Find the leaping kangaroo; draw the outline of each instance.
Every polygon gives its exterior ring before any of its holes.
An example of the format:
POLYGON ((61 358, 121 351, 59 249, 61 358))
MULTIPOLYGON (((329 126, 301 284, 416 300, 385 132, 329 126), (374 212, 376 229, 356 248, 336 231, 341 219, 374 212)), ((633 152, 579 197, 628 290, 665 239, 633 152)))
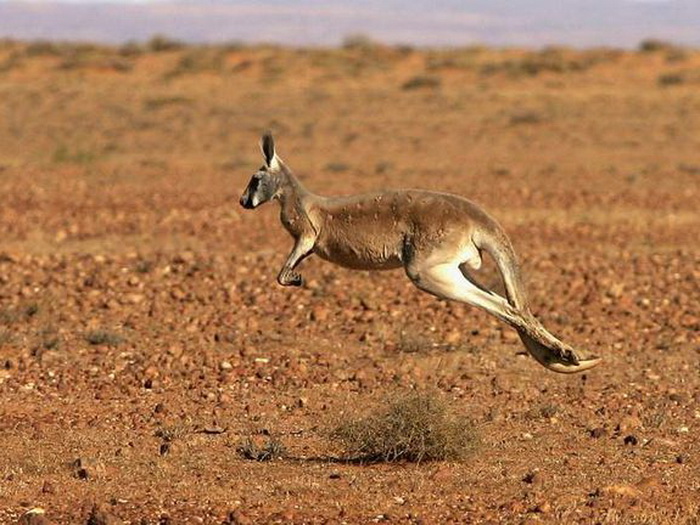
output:
POLYGON ((311 254, 341 266, 353 269, 376 270, 403 268, 411 282, 420 289, 441 298, 462 302, 481 308, 514 328, 529 352, 540 364, 555 372, 564 373, 580 372, 598 365, 602 359, 594 357, 583 359, 572 348, 549 333, 530 311, 514 250, 506 234, 497 222, 473 202, 456 195, 420 190, 396 190, 346 197, 323 197, 307 191, 276 154, 273 136, 269 133, 262 136, 261 147, 265 163, 252 177, 240 199, 243 208, 253 209, 270 200, 278 200, 281 205, 281 222, 294 239, 295 244, 276 280, 283 286, 301 286, 304 280, 295 270, 299 263, 311 254), (495 260, 505 285, 507 299, 474 283, 463 268, 480 269, 484 250, 495 260))

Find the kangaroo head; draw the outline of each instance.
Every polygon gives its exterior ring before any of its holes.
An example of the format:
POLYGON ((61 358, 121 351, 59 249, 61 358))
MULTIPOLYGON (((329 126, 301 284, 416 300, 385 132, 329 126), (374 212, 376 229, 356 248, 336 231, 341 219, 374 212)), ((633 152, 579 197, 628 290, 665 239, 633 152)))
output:
POLYGON ((262 138, 260 145, 266 163, 253 174, 240 199, 240 203, 244 208, 252 209, 279 196, 284 181, 287 175, 287 170, 280 158, 276 155, 275 150, 274 139, 270 133, 265 133, 262 138))

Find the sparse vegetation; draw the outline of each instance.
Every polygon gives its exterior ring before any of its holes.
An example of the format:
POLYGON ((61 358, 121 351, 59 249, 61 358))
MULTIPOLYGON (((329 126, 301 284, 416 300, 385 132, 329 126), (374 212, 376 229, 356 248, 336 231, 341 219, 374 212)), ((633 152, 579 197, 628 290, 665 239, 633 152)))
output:
POLYGON ((332 162, 325 165, 325 170, 330 172, 337 173, 348 171, 351 167, 347 164, 342 162, 332 162))
POLYGON ((435 89, 440 87, 442 83, 441 79, 439 77, 426 75, 419 75, 421 76, 416 76, 409 79, 402 84, 401 88, 406 91, 414 90, 419 89, 435 89))
POLYGON ((45 327, 37 332, 37 334, 39 341, 36 347, 37 354, 45 350, 52 350, 58 348, 60 344, 60 339, 56 330, 52 327, 45 327))
POLYGON ((621 55, 621 51, 603 49, 580 52, 573 51, 564 48, 552 47, 537 51, 528 51, 520 57, 484 63, 480 68, 483 75, 505 74, 511 77, 536 76, 545 73, 552 73, 561 74, 579 72, 583 72, 600 63, 615 61, 621 55))
POLYGON ((247 438, 236 448, 239 455, 246 459, 262 462, 282 458, 286 453, 285 447, 279 439, 268 436, 261 445, 252 438, 247 438))
POLYGON ((166 74, 166 78, 176 77, 181 75, 206 72, 221 72, 225 66, 226 52, 225 48, 214 46, 198 46, 188 48, 183 52, 174 68, 166 74))
POLYGON ((381 45, 369 36, 364 34, 352 34, 345 37, 342 42, 342 46, 344 49, 361 50, 366 51, 373 50, 381 45))
POLYGON ((185 44, 182 42, 163 35, 154 35, 146 44, 146 50, 153 52, 166 52, 178 50, 184 48, 185 44))
POLYGON ((657 81, 660 86, 664 87, 681 85, 681 84, 685 83, 686 79, 682 73, 666 73, 659 76, 657 81))
POLYGON ((193 104, 192 99, 182 96, 163 96, 159 97, 155 97, 146 99, 143 104, 145 110, 151 111, 152 110, 157 110, 165 107, 176 106, 189 106, 193 104))
POLYGON ((85 340, 91 345, 117 346, 124 342, 124 338, 119 334, 105 330, 90 330, 85 335, 85 340))
POLYGON ((153 270, 154 264, 152 261, 146 260, 139 260, 135 266, 135 271, 138 273, 145 274, 149 273, 153 270))
POLYGON ((409 353, 417 353, 433 347, 434 345, 430 339, 421 333, 412 330, 410 331, 402 330, 399 335, 397 348, 400 352, 409 353))
POLYGON ((70 150, 66 145, 59 145, 54 151, 51 160, 55 163, 84 164, 95 162, 97 156, 94 152, 80 149, 78 150, 70 150))
POLYGON ((330 438, 343 444, 347 457, 355 460, 373 462, 452 460, 461 460, 475 448, 478 442, 475 429, 471 422, 451 410, 445 402, 434 394, 418 393, 409 393, 390 399, 388 404, 380 407, 370 414, 344 422, 331 431, 330 438))
POLYGON ((521 110, 515 112, 510 115, 509 121, 511 125, 533 124, 537 124, 542 122, 546 120, 545 116, 541 112, 534 110, 521 110))
POLYGON ((679 48, 676 45, 666 41, 652 38, 641 41, 639 45, 639 51, 645 53, 649 53, 673 51, 679 48))

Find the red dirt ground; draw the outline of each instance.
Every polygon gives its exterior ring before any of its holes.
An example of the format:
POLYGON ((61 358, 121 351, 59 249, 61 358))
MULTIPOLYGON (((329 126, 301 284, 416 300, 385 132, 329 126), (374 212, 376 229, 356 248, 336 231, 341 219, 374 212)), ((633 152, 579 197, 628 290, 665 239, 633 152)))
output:
MULTIPOLYGON (((372 46, 339 50, 187 49, 139 54, 132 50, 47 48, 4 43, 0 48, 0 235, 0 523, 14 523, 29 509, 40 507, 54 524, 84 524, 96 503, 113 519, 135 524, 176 523, 697 523, 700 510, 700 251, 698 246, 700 187, 700 54, 671 48, 648 53, 550 51, 538 53, 478 49, 428 52, 372 46), (330 195, 393 187, 422 187, 460 193, 482 204, 509 232, 522 262, 534 311, 548 328, 578 349, 605 357, 604 365, 583 375, 561 376, 547 371, 525 356, 514 331, 470 306, 442 302, 413 288, 402 272, 350 272, 312 258, 303 264, 304 289, 279 288, 274 279, 291 245, 272 204, 252 213, 238 207, 238 196, 261 161, 256 142, 264 129, 275 130, 280 153, 311 190, 330 195), (481 443, 466 461, 362 465, 342 462, 343 452, 326 434, 337 422, 400 391, 430 390, 475 422, 481 443), (287 455, 267 463, 245 460, 236 450, 243 440, 269 434, 283 443, 287 455)), ((483 279, 496 285, 491 265, 483 279)))

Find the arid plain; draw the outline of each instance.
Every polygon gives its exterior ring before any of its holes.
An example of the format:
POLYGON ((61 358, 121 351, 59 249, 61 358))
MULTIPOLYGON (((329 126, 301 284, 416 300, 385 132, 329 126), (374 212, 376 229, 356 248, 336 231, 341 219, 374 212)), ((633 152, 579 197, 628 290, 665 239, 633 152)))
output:
MULTIPOLYGON (((14 523, 29 509, 40 507, 54 524, 85 524, 95 504, 112 523, 368 523, 699 523, 700 507, 700 53, 650 41, 636 51, 551 49, 531 51, 473 48, 444 51, 384 47, 356 37, 339 49, 296 50, 272 47, 186 47, 163 38, 121 48, 43 43, 1 43, 0 53, 0 523, 14 523), (280 154, 310 190, 327 195, 404 187, 438 189, 463 195, 483 205, 508 231, 521 260, 534 312, 554 333, 583 352, 603 356, 603 365, 582 375, 562 376, 547 371, 527 357, 513 330, 473 307, 440 301, 413 288, 401 271, 375 273, 346 271, 313 258, 303 262, 304 288, 282 288, 274 281, 291 245, 273 204, 252 212, 239 208, 238 197, 262 160, 257 146, 261 132, 273 130, 280 154), (385 463, 350 462, 328 430, 367 408, 414 389, 440 399, 472 423, 479 440, 463 460, 385 463), (279 443, 283 453, 272 461, 254 461, 239 452, 247 439, 279 443)), ((493 265, 486 265, 481 282, 499 286, 493 265)))

